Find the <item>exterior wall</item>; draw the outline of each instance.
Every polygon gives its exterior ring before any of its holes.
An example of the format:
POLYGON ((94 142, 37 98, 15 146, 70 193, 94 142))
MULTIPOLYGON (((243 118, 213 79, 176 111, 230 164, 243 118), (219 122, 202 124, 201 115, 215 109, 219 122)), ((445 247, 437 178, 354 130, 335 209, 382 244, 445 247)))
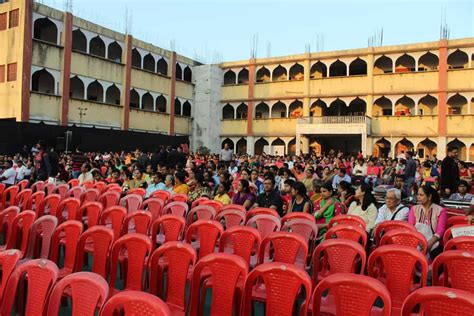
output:
POLYGON ((168 115, 156 113, 148 111, 141 110, 131 109, 130 114, 130 129, 134 130, 147 131, 153 131, 163 133, 167 133, 168 129, 169 119, 168 115))
POLYGON ((58 96, 50 95, 35 93, 31 93, 30 104, 30 120, 38 122, 43 121, 50 123, 59 123, 60 119, 61 111, 61 98, 58 96))
POLYGON ((81 121, 79 108, 88 108, 84 115, 82 121, 82 126, 92 126, 107 127, 120 128, 122 110, 122 106, 107 105, 95 102, 86 101, 82 100, 71 99, 69 105, 69 120, 70 124, 75 124, 76 126, 80 126, 81 121))

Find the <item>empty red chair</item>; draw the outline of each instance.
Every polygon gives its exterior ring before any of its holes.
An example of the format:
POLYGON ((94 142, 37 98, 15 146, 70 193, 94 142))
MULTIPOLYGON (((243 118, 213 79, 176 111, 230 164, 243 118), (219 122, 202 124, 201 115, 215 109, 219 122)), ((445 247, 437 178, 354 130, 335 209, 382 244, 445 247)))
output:
POLYGON ((102 181, 99 181, 95 183, 94 184, 93 188, 98 190, 99 192, 103 192, 106 185, 106 183, 102 181))
POLYGON ((125 218, 122 227, 122 236, 132 232, 142 234, 148 236, 148 233, 151 222, 152 217, 150 213, 146 211, 139 210, 128 214, 125 218))
POLYGON ((221 202, 213 200, 207 200, 205 201, 201 201, 203 202, 198 205, 205 205, 213 207, 216 213, 218 213, 222 207, 224 205, 221 202))
POLYGON ((403 316, 421 315, 430 316, 472 316, 474 309, 474 294, 462 290, 435 286, 420 288, 408 296, 403 305, 402 312, 403 316), (420 310, 417 314, 414 311, 416 306, 419 306, 420 310))
POLYGON ((100 225, 105 225, 109 227, 113 230, 115 239, 119 238, 121 234, 122 224, 124 220, 127 213, 125 208, 120 206, 113 206, 104 210, 101 215, 100 220, 100 225))
POLYGON ((0 279, 0 307, 2 304, 4 291, 8 280, 11 274, 14 270, 21 256, 21 252, 19 250, 11 249, 12 250, 4 251, 0 252, 0 268, 2 272, 0 279))
POLYGON ((286 214, 281 220, 281 222, 282 226, 287 222, 294 219, 305 219, 309 221, 315 222, 315 219, 313 215, 307 213, 301 212, 293 212, 286 214))
POLYGON ((44 187, 44 190, 46 194, 46 196, 48 196, 54 193, 56 189, 56 185, 53 183, 46 183, 44 187))
POLYGON ((226 230, 232 227, 243 225, 245 224, 246 216, 246 212, 238 209, 227 209, 225 210, 221 211, 216 215, 215 220, 216 220, 222 223, 226 230))
POLYGON ((264 238, 274 231, 279 231, 281 227, 281 223, 280 219, 272 215, 264 214, 259 214, 261 215, 256 215, 252 217, 247 221, 246 226, 252 227, 256 228, 259 232, 262 238, 264 238))
POLYGON ((146 190, 142 188, 134 188, 136 189, 131 189, 127 191, 126 195, 135 194, 141 196, 143 198, 146 194, 146 190))
POLYGON ((182 202, 187 203, 188 199, 188 196, 185 194, 175 194, 170 197, 170 202, 182 202))
POLYGON ((306 315, 311 293, 311 279, 305 271, 292 265, 279 263, 267 263, 259 265, 250 272, 245 283, 245 291, 243 309, 242 315, 252 315, 253 300, 261 300, 261 298, 254 296, 254 289, 259 288, 263 290, 266 303, 265 315, 295 315, 293 311, 297 310, 297 315, 306 315), (299 302, 298 297, 303 288, 306 295, 300 306, 295 307, 295 303, 299 302))
POLYGON ((325 240, 316 247, 312 255, 313 269, 313 284, 315 285, 329 275, 337 273, 347 273, 364 274, 366 263, 366 253, 364 248, 358 243, 352 240, 340 238, 342 239, 331 239, 325 240))
POLYGON ((56 263, 59 268, 59 273, 58 277, 61 278, 73 272, 76 259, 76 254, 78 242, 83 230, 83 227, 81 222, 74 220, 69 220, 59 225, 56 229, 53 235, 51 245, 51 251, 50 260, 56 263), (60 268, 60 256, 62 252, 64 259, 63 266, 60 268), (62 247, 64 251, 60 251, 62 247))
POLYGON ((378 246, 383 235, 394 229, 405 229, 409 231, 416 231, 415 227, 412 225, 404 221, 396 220, 388 220, 390 221, 385 221, 377 225, 375 229, 374 236, 375 245, 378 246))
POLYGON ((24 190, 28 187, 29 181, 30 180, 25 179, 20 181, 16 184, 19 186, 20 190, 20 192, 24 190))
POLYGON ((103 226, 94 226, 85 231, 81 236, 78 243, 75 267, 75 272, 82 271, 83 265, 85 261, 85 258, 88 254, 92 256, 92 263, 91 271, 100 275, 105 278, 106 277, 109 264, 108 255, 114 239, 114 234, 111 229, 103 226))
MULTIPOLYGON (((310 244, 314 244, 318 236, 318 228, 313 216, 312 220, 300 218, 296 218, 285 221, 280 231, 286 231, 296 233, 302 237, 310 244)), ((306 214, 305 212, 301 214, 306 214)))
POLYGON ((68 181, 68 185, 72 188, 78 186, 79 186, 79 180, 77 179, 72 179, 68 181))
POLYGON ((124 281, 124 290, 134 290, 139 291, 143 290, 143 286, 142 282, 145 269, 145 261, 151 252, 151 242, 148 237, 140 234, 132 233, 119 238, 115 241, 112 247, 111 254, 110 263, 109 286, 111 290, 110 296, 116 294, 118 291, 115 286, 117 273, 117 269, 119 264, 119 256, 125 253, 126 260, 123 261, 123 273, 122 277, 124 281))
POLYGON ((152 192, 149 197, 150 198, 157 198, 161 200, 166 204, 170 199, 171 195, 169 191, 159 190, 152 192))
POLYGON ((171 316, 171 313, 167 305, 159 298, 150 294, 138 291, 128 291, 119 293, 110 298, 103 307, 99 316, 129 315, 140 315, 167 316, 171 316))
POLYGON ((214 252, 219 238, 223 234, 223 229, 222 225, 218 222, 213 220, 198 220, 189 226, 186 232, 186 242, 192 245, 196 250, 198 247, 198 260, 205 256, 214 252))
POLYGON ((461 215, 456 215, 458 216, 453 216, 448 218, 447 223, 447 228, 451 227, 455 225, 462 225, 466 226, 469 225, 469 221, 467 216, 461 215))
POLYGON ((325 239, 337 238, 338 239, 342 238, 343 239, 347 239, 355 241, 361 244, 365 249, 367 242, 367 234, 365 230, 359 226, 355 226, 348 224, 339 224, 332 227, 327 231, 325 235, 325 239))
MULTIPOLYGON (((98 189, 93 188, 82 191, 81 194, 80 199, 82 203, 93 202, 99 200, 100 193, 98 189)), ((77 188, 81 188, 83 187, 79 187, 77 188)))
POLYGON ((396 245, 387 245, 376 248, 369 258, 368 265, 368 275, 381 281, 387 288, 390 293, 392 304, 392 315, 400 315, 403 303, 407 296, 413 291, 419 288, 427 285, 428 265, 426 256, 412 247, 396 245))
POLYGON ((343 273, 337 273, 324 278, 316 287, 312 295, 313 307, 313 311, 312 315, 316 316, 329 314, 341 316, 366 315, 374 315, 374 314, 387 316, 391 315, 391 301, 390 294, 385 286, 379 281, 369 277, 362 275, 343 273), (383 304, 383 309, 374 306, 378 297, 383 304), (323 297, 323 293, 330 291, 328 296, 323 297))
POLYGON ((38 258, 48 259, 49 258, 53 234, 58 224, 58 220, 55 216, 49 215, 45 215, 35 220, 30 229, 29 237, 28 246, 25 258, 29 259, 38 258))
POLYGON ((61 197, 61 199, 65 199, 69 190, 69 185, 67 184, 58 184, 55 189, 55 193, 59 194, 61 197))
POLYGON ((449 240, 453 238, 452 234, 452 230, 455 229, 465 227, 470 225, 462 224, 458 224, 460 225, 455 225, 450 227, 447 229, 446 230, 443 236, 443 244, 446 244, 449 240))
POLYGON ((219 252, 229 253, 237 255, 241 257, 250 265, 252 254, 257 258, 259 251, 261 243, 261 237, 257 230, 253 228, 249 227, 241 226, 234 226, 224 231, 220 239, 219 244, 219 252))
POLYGON ((343 214, 342 215, 338 215, 336 216, 329 222, 328 227, 331 228, 334 226, 342 224, 347 224, 360 227, 361 228, 365 230, 366 229, 366 225, 365 221, 361 218, 357 216, 353 215, 349 215, 343 214))
POLYGON ((81 184, 81 187, 82 185, 85 189, 89 189, 94 187, 94 181, 92 180, 88 180, 90 181, 86 181, 81 184))
POLYGON ((163 215, 167 214, 171 214, 182 217, 184 218, 189 209, 189 207, 187 203, 183 202, 171 202, 167 204, 166 204, 162 211, 163 215))
POLYGON ((208 197, 204 196, 202 197, 201 197, 193 201, 191 205, 191 208, 193 208, 199 205, 205 201, 209 201, 210 199, 208 197))
POLYGON ((127 213, 130 213, 136 211, 141 208, 140 207, 143 199, 140 195, 136 194, 127 194, 126 196, 121 199, 120 198, 119 205, 124 207, 127 209, 127 213))
POLYGON ((161 217, 162 210, 164 206, 164 202, 160 199, 156 198, 149 198, 143 202, 141 206, 141 209, 146 210, 150 212, 152 216, 152 221, 156 220, 160 215, 161 217))
POLYGON ((214 208, 210 206, 206 205, 200 205, 193 208, 188 212, 187 217, 187 225, 189 225, 193 222, 197 220, 212 220, 216 217, 216 212, 214 208))
POLYGON ((201 293, 202 289, 207 289, 207 286, 201 287, 209 277, 213 284, 207 283, 212 289, 212 298, 210 308, 210 315, 240 315, 240 310, 243 288, 238 284, 242 285, 247 276, 248 271, 248 267, 245 261, 240 257, 235 255, 220 253, 208 255, 200 259, 196 265, 193 272, 191 288, 190 316, 203 315, 205 293, 201 293))
POLYGON ((6 246, 11 235, 13 222, 15 218, 20 211, 19 207, 15 206, 11 206, 7 208, 0 212, 0 233, 3 237, 3 239, 4 245, 0 246, 0 250, 2 250, 6 249, 6 246))
POLYGON ((42 181, 37 181, 31 185, 30 189, 32 189, 33 193, 40 191, 44 191, 44 189, 45 183, 42 181))
POLYGON ((88 272, 80 272, 67 276, 57 282, 52 290, 47 308, 47 315, 58 315, 62 298, 66 296, 70 298, 72 303, 72 316, 93 316, 97 314, 108 298, 108 292, 109 290, 107 282, 100 276, 94 273, 88 272))
POLYGON ((22 253, 23 257, 26 253, 28 244, 30 229, 33 223, 36 218, 36 214, 32 211, 23 211, 17 215, 14 219, 12 223, 12 228, 10 236, 6 248, 9 249, 19 249, 22 253))
POLYGON ((247 213, 247 211, 245 207, 241 205, 235 204, 230 204, 228 205, 223 205, 219 211, 220 212, 229 209, 234 209, 242 211, 245 213, 247 213))
POLYGON ((259 255, 259 264, 270 262, 278 262, 292 264, 304 269, 305 265, 305 261, 308 254, 308 245, 306 240, 298 234, 289 232, 273 232, 263 239, 261 245, 259 255))
POLYGON ((41 204, 45 197, 45 192, 43 191, 38 191, 34 193, 33 193, 28 200, 26 205, 24 209, 27 210, 32 210, 36 212, 39 208, 41 204))
POLYGON ((151 238, 152 242, 153 250, 156 248, 157 244, 160 245, 172 241, 179 241, 184 239, 185 225, 186 227, 184 218, 174 215, 168 214, 170 215, 164 215, 160 217, 152 223, 151 232, 151 238))
POLYGON ((115 192, 120 194, 120 196, 123 192, 123 191, 122 187, 119 184, 115 183, 111 183, 105 186, 107 187, 104 188, 102 193, 109 192, 115 192))
POLYGON ((66 196, 67 197, 72 197, 81 200, 82 203, 82 201, 81 196, 84 191, 83 187, 78 186, 74 186, 67 191, 66 196))
POLYGON ((380 246, 392 244, 408 246, 417 249, 426 255, 427 249, 427 243, 426 239, 423 234, 422 234, 417 231, 410 231, 402 229, 397 229, 390 231, 383 236, 380 242, 380 246))
POLYGON ((41 217, 45 214, 49 214, 53 215, 57 214, 57 212, 61 199, 61 197, 57 194, 50 194, 52 195, 48 195, 44 198, 39 206, 39 207, 40 208, 35 210, 37 217, 41 217))
POLYGON ((464 250, 473 251, 474 253, 474 236, 461 236, 450 240, 446 243, 444 247, 444 251, 453 250, 464 250))
POLYGON ((186 293, 187 277, 189 272, 196 262, 197 258, 196 252, 190 245, 177 241, 173 241, 165 244, 160 247, 153 252, 148 261, 149 273, 149 292, 154 295, 162 297, 172 312, 185 314, 186 309, 186 293), (167 275, 164 274, 167 270, 167 275))
POLYGON ((103 207, 101 203, 97 202, 87 202, 81 206, 79 210, 78 216, 78 220, 81 220, 85 226, 89 228, 98 225, 99 223, 100 216, 102 212, 103 207))
POLYGON ((444 252, 437 256, 433 262, 433 285, 449 287, 464 290, 474 294, 474 282, 472 282, 472 278, 474 275, 474 252, 463 250, 453 250, 444 252))
POLYGON ((42 316, 47 305, 49 294, 57 279, 58 275, 58 269, 54 263, 45 259, 35 259, 27 261, 16 267, 8 280, 3 299, 1 310, 1 315, 10 315, 15 301, 15 297, 26 298, 26 304, 24 312, 16 310, 17 315, 42 316), (24 289, 23 280, 27 281, 27 293, 17 293, 17 288, 24 289))
POLYGON ((55 215, 58 219, 59 223, 61 223, 67 220, 76 220, 78 219, 79 209, 81 204, 80 200, 73 198, 69 198, 62 200, 59 205, 58 209, 56 213, 50 213, 50 215, 55 215))
POLYGON ((1 195, 5 189, 6 187, 7 186, 3 183, 0 183, 0 197, 1 195))
POLYGON ((30 189, 23 189, 25 190, 21 190, 20 193, 16 195, 15 200, 13 205, 20 207, 21 210, 27 210, 26 207, 30 198, 32 194, 32 190, 30 189))
POLYGON ((4 190, 1 195, 1 201, 0 199, 1 204, 0 209, 1 211, 9 206, 14 206, 15 204, 15 199, 17 195, 19 192, 19 187, 15 185, 12 185, 4 190))
POLYGON ((101 195, 100 196, 98 201, 102 203, 105 210, 106 208, 113 206, 117 206, 119 202, 120 197, 120 193, 111 191, 107 191, 101 195))
POLYGON ((259 215, 268 215, 273 216, 279 219, 279 216, 276 210, 269 208, 258 207, 256 208, 249 210, 251 211, 246 212, 246 217, 247 221, 253 217, 259 215))

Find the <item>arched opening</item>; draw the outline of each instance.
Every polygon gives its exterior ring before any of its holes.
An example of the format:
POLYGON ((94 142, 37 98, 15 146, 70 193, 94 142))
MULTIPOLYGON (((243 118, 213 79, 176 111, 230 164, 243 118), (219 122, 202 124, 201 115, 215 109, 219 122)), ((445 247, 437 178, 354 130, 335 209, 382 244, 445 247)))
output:
POLYGON ((392 110, 392 101, 384 96, 382 96, 375 101, 374 104, 373 110, 374 116, 389 116, 393 115, 392 110))
POLYGON ((272 74, 273 81, 282 81, 287 80, 287 69, 280 65, 273 70, 273 76, 272 74))
POLYGON ((434 54, 430 52, 427 52, 427 53, 423 55, 419 58, 418 65, 418 71, 429 71, 436 70, 438 69, 439 61, 439 57, 434 54))
POLYGON ((448 114, 450 115, 463 114, 467 114, 467 107, 464 105, 467 105, 467 99, 463 96, 459 94, 450 97, 447 102, 448 108, 448 114))
POLYGON ((290 155, 296 155, 296 140, 295 138, 291 140, 288 144, 287 153, 290 155))
POLYGON ((161 95, 159 96, 158 96, 155 102, 156 107, 156 111, 162 113, 166 113, 167 109, 167 102, 166 98, 162 95, 161 95))
POLYGON ((139 68, 141 69, 142 67, 142 57, 139 51, 135 48, 133 49, 132 50, 132 67, 139 68))
POLYGON ((184 69, 184 75, 183 80, 187 82, 192 82, 192 71, 190 67, 188 66, 187 65, 184 69))
POLYGON ((48 18, 40 18, 35 21, 34 24, 33 37, 36 39, 54 44, 58 44, 58 30, 55 24, 48 18))
POLYGON ((397 142, 397 143, 395 146, 395 155, 397 156, 403 153, 410 152, 408 151, 413 151, 414 147, 413 143, 405 138, 404 137, 401 141, 397 142))
POLYGON ((191 104, 187 101, 183 103, 183 113, 182 115, 186 117, 191 117, 191 104))
POLYGON ((304 80, 304 67, 301 65, 297 63, 290 68, 290 80, 304 80))
POLYGON ((155 72, 155 60, 153 56, 150 53, 146 55, 145 56, 143 60, 143 69, 151 72, 155 72))
POLYGON ((264 147, 269 146, 269 145, 268 141, 263 138, 259 138, 255 143, 254 147, 254 151, 255 155, 260 155, 264 153, 266 148, 264 147))
POLYGON ((435 142, 427 138, 426 139, 419 143, 417 147, 417 153, 419 158, 421 159, 425 158, 426 159, 432 159, 435 154, 436 156, 437 152, 437 146, 435 142))
POLYGON ((103 40, 98 36, 95 37, 90 40, 90 44, 89 51, 91 55, 93 55, 105 58, 105 44, 103 40))
POLYGON ((138 92, 134 89, 132 89, 130 93, 130 108, 134 108, 138 109, 140 106, 140 97, 138 92))
POLYGON ((122 60, 122 49, 120 45, 115 41, 111 43, 110 43, 108 47, 108 54, 107 58, 110 60, 112 60, 120 63, 122 60))
POLYGON ((237 107, 236 112, 236 119, 247 119, 248 112, 248 108, 247 104, 243 103, 242 103, 237 107))
POLYGON ((395 72, 397 73, 412 72, 416 71, 415 62, 416 64, 414 57, 411 56, 407 54, 404 54, 398 58, 395 63, 395 72))
POLYGON ((79 29, 77 29, 72 32, 72 50, 79 51, 85 53, 87 53, 87 39, 83 32, 79 29))
POLYGON ((227 104, 223 107, 222 112, 222 119, 234 119, 235 117, 234 109, 231 104, 227 104))
POLYGON ((467 54, 467 53, 458 49, 456 51, 450 54, 449 55, 447 61, 449 69, 458 69, 467 68, 468 66, 468 62, 469 58, 467 54))
POLYGON ((283 118, 287 117, 287 107, 283 102, 279 101, 272 106, 271 117, 274 118, 283 118))
POLYGON ((242 138, 237 141, 236 148, 237 154, 242 155, 247 154, 247 140, 244 138, 242 138))
POLYGON ((338 116, 345 115, 342 113, 346 113, 346 111, 347 107, 345 102, 340 99, 336 99, 330 104, 329 108, 326 109, 323 114, 325 116, 338 116))
POLYGON ((310 70, 310 78, 313 79, 323 78, 327 77, 327 66, 323 63, 320 61, 319 61, 312 65, 312 66, 310 70))
POLYGON ((414 115, 415 105, 415 104, 414 100, 406 96, 401 97, 403 98, 398 99, 395 103, 395 115, 398 116, 414 115))
POLYGON ((358 58, 351 62, 351 63, 349 67, 349 75, 367 75, 367 63, 363 60, 360 58, 358 58))
POLYGON ((47 71, 48 70, 43 69, 37 71, 33 73, 32 78, 32 91, 48 94, 55 94, 55 80, 52 74, 47 71))
POLYGON ((238 78, 237 80, 238 84, 248 84, 249 80, 249 73, 248 69, 244 68, 238 74, 238 78))
POLYGON ((292 102, 289 107, 289 117, 292 118, 298 118, 303 116, 303 104, 300 100, 296 100, 292 102))
POLYGON ((232 70, 228 70, 224 75, 224 85, 228 85, 235 84, 236 82, 236 75, 234 71, 232 70))
POLYGON ((228 143, 229 148, 233 150, 234 148, 234 144, 232 140, 228 138, 227 138, 223 140, 221 144, 221 148, 223 149, 226 143, 227 145, 228 143))
POLYGON ((285 143, 282 139, 278 138, 271 143, 272 149, 270 154, 278 156, 285 155, 286 147, 285 143))
POLYGON ((313 117, 320 117, 324 115, 325 111, 326 108, 327 110, 327 104, 323 101, 320 99, 319 99, 314 102, 313 103, 310 108, 310 116, 313 117))
POLYGON ((375 143, 374 150, 374 156, 380 158, 388 158, 390 154, 391 147, 391 143, 384 138, 382 138, 375 143))
POLYGON ((75 76, 70 79, 70 98, 83 100, 84 99, 85 91, 85 87, 83 81, 77 76, 75 76))
POLYGON ((258 104, 255 109, 255 118, 257 119, 268 118, 269 116, 269 107, 266 103, 262 102, 258 104))
POLYGON ((175 99, 175 115, 181 116, 182 112, 181 110, 182 105, 179 99, 175 99))
POLYGON ((107 88, 106 93, 106 103, 110 104, 119 105, 120 105, 120 101, 121 93, 118 87, 114 84, 107 88))
POLYGON ((142 95, 142 109, 150 111, 154 111, 154 100, 152 95, 148 92, 142 95))
POLYGON ((102 102, 104 102, 103 98, 104 94, 103 86, 96 80, 95 80, 88 85, 87 90, 87 100, 104 103, 102 102))
POLYGON ((339 60, 336 61, 330 65, 329 72, 329 77, 346 76, 347 74, 347 67, 345 63, 339 60))
POLYGON ((343 115, 356 116, 365 116, 366 110, 366 103, 363 99, 359 98, 356 98, 350 102, 349 106, 346 110, 348 111, 343 115))
POLYGON ((181 66, 177 63, 176 62, 175 77, 176 79, 181 80, 182 80, 183 76, 183 72, 181 66))
POLYGON ((437 115, 437 103, 438 103, 436 98, 430 95, 425 96, 419 100, 418 107, 418 113, 415 115, 437 115))
POLYGON ((270 70, 265 67, 261 67, 257 72, 256 77, 256 81, 257 83, 264 82, 269 82, 270 80, 270 70))
POLYGON ((393 72, 393 63, 392 59, 384 55, 383 55, 376 60, 374 64, 374 74, 378 74, 391 73, 393 72))
POLYGON ((467 157, 467 155, 466 150, 467 152, 466 146, 463 142, 456 138, 455 139, 451 141, 447 144, 447 148, 452 147, 454 147, 458 149, 458 158, 462 161, 466 159, 467 157))
POLYGON ((168 65, 165 59, 163 58, 162 58, 157 61, 157 73, 167 76, 168 74, 168 65))

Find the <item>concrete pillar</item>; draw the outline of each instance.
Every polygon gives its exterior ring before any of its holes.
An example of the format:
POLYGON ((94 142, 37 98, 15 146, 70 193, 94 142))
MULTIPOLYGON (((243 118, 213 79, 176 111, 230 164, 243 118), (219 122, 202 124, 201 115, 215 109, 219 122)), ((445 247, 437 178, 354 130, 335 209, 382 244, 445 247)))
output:
POLYGON ((247 155, 254 155, 255 138, 252 136, 247 136, 247 155))
POLYGON ((415 111, 414 115, 419 115, 418 112, 419 112, 418 109, 419 105, 418 102, 415 102, 415 107, 414 111, 415 111))
POLYGON ((393 159, 396 158, 396 153, 395 151, 396 143, 395 141, 391 141, 390 151, 390 155, 393 159))
POLYGON ((300 155, 301 151, 301 141, 302 135, 298 133, 296 135, 295 146, 296 144, 295 153, 296 155, 300 155))
POLYGON ((309 138, 306 136, 301 136, 301 150, 303 153, 304 154, 308 154, 309 152, 309 138))
POLYGON ((367 137, 366 135, 366 150, 368 155, 373 155, 373 141, 372 137, 367 137))
POLYGON ((107 88, 105 87, 103 87, 103 103, 107 102, 106 101, 106 94, 107 88))
POLYGON ((368 134, 364 133, 362 134, 361 135, 361 150, 363 155, 366 156, 368 155, 367 148, 367 135, 368 134))
POLYGON ((374 62, 373 47, 369 48, 369 53, 367 56, 367 80, 368 92, 366 100, 367 103, 366 114, 369 118, 373 116, 373 66, 374 62))
POLYGON ((310 91, 310 70, 311 66, 310 53, 308 53, 308 55, 304 62, 304 96, 305 96, 303 100, 303 117, 309 117, 310 115, 310 97, 309 99, 310 91))
POLYGON ((291 68, 290 66, 287 70, 287 80, 291 80, 290 77, 290 68, 291 68))
POLYGON ((438 137, 437 146, 437 158, 440 159, 444 159, 446 156, 447 138, 444 136, 440 136, 438 137))

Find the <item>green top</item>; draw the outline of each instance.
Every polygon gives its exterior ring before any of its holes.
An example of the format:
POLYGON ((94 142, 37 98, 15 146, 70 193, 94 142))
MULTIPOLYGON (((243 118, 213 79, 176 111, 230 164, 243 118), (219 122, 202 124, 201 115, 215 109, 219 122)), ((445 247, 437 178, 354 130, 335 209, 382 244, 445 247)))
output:
MULTIPOLYGON (((327 225, 334 216, 335 211, 335 207, 336 199, 332 197, 331 196, 332 203, 324 212, 322 215, 318 215, 320 214, 319 212, 315 212, 315 216, 316 220, 323 218, 325 218, 325 222, 327 225)), ((326 200, 322 199, 319 202, 319 206, 320 206, 318 210, 322 209, 326 203, 326 200)))

